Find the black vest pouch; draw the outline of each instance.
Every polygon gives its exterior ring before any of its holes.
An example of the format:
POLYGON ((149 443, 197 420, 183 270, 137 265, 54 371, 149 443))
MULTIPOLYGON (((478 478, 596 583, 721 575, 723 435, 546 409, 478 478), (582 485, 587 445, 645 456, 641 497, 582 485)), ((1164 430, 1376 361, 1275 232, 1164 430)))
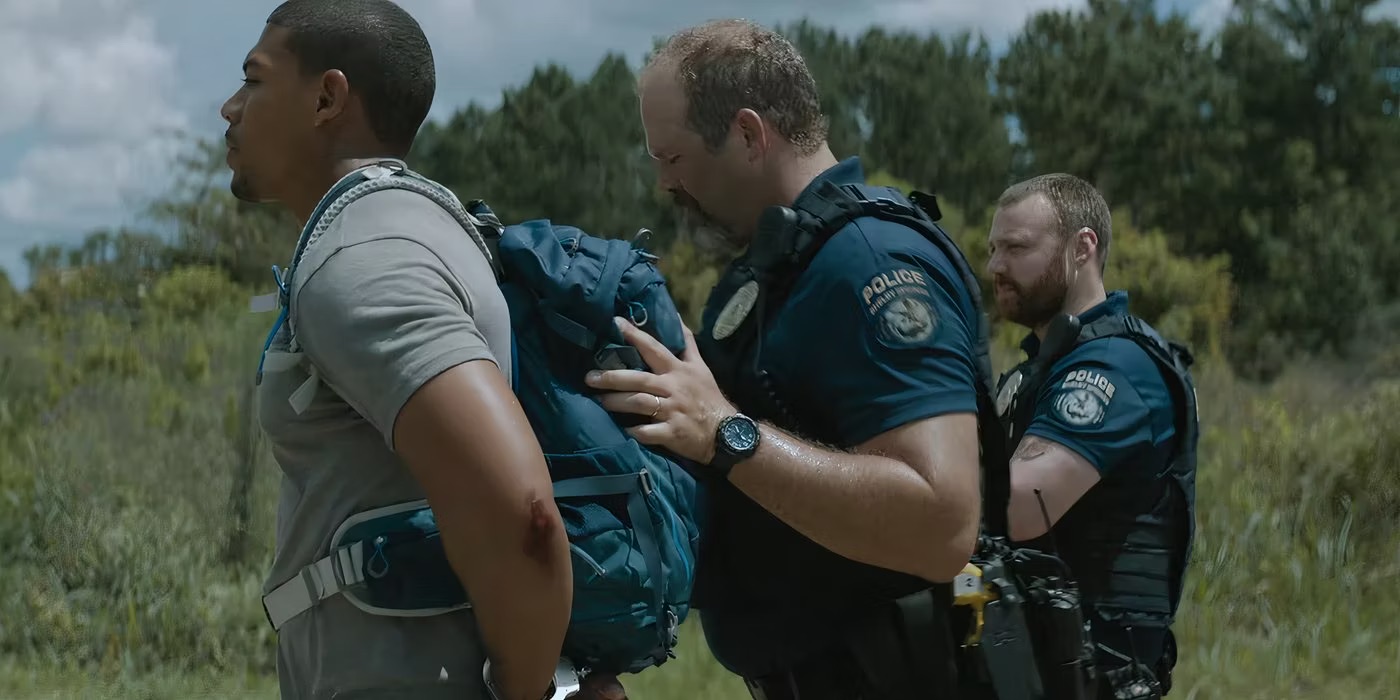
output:
POLYGON ((934 586, 897 599, 857 618, 845 631, 846 644, 859 665, 873 696, 882 700, 925 697, 965 700, 970 697, 958 688, 960 651, 953 636, 948 602, 949 590, 943 586, 934 586))

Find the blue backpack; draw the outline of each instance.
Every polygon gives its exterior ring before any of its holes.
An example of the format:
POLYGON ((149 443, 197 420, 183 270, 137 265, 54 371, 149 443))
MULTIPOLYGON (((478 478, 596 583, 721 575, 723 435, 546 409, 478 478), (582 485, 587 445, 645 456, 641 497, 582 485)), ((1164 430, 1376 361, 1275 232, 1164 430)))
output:
MULTIPOLYGON (((387 160, 347 175, 324 197, 302 233, 287 280, 307 249, 346 205, 365 194, 387 188, 406 189, 425 195, 453 214, 468 235, 462 244, 479 245, 490 258, 511 315, 514 391, 544 452, 570 545, 574 583, 573 609, 562 655, 584 672, 635 673, 674 657, 678 627, 688 616, 699 537, 696 481, 677 460, 641 445, 622 429, 628 419, 608 413, 582 382, 590 369, 646 368, 636 349, 624 342, 612 319, 623 315, 678 355, 684 350, 683 323, 652 255, 635 243, 592 236, 578 229, 538 219, 506 227, 480 199, 465 208, 449 190, 409 170, 399 161, 387 160)), ((455 610, 471 605, 444 555, 436 524, 425 500, 353 515, 334 533, 330 556, 306 568, 335 576, 334 587, 360 609, 381 615, 418 616, 455 610)), ((274 628, 319 601, 302 605, 305 571, 263 599, 274 628)), ((278 273, 282 321, 288 322, 289 287, 278 273)), ((289 354, 297 355, 294 333, 289 354)))

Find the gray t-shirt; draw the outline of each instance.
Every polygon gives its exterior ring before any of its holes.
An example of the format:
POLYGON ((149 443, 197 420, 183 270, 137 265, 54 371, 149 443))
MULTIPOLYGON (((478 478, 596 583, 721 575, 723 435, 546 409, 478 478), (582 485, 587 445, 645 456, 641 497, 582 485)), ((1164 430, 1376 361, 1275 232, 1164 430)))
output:
MULTIPOLYGON (((389 190, 370 193, 345 208, 306 252, 293 279, 292 316, 303 357, 292 369, 265 373, 259 392, 260 419, 284 475, 278 509, 275 559, 263 593, 298 575, 303 567, 328 554, 332 534, 348 516, 376 507, 424 498, 419 485, 392 450, 393 424, 403 404, 429 379, 458 364, 475 360, 495 361, 507 378, 511 377, 509 315, 486 257, 454 218, 431 200, 410 191, 389 190), (310 376, 312 363, 319 372, 319 385, 309 405, 299 415, 288 400, 310 376)), ((470 610, 435 617, 405 618, 369 615, 337 594, 283 625, 279 635, 278 666, 283 700, 481 697, 482 648, 470 610)), ((284 325, 270 349, 287 351, 288 334, 284 325)))

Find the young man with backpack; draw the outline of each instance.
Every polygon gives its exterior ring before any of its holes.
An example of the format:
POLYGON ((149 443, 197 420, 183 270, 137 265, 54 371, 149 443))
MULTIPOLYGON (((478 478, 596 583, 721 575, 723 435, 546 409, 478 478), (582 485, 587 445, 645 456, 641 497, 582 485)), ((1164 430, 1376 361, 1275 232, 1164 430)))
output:
POLYGON ((277 202, 306 226, 287 278, 278 275, 280 316, 258 370, 260 420, 283 472, 275 557, 264 591, 264 606, 277 631, 280 695, 287 700, 334 698, 488 698, 483 667, 490 658, 494 697, 527 700, 551 696, 573 594, 570 550, 541 447, 512 389, 511 319, 487 256, 465 235, 460 221, 433 200, 402 188, 371 192, 338 210, 333 195, 353 178, 378 178, 406 155, 435 95, 432 52, 417 22, 389 0, 289 0, 272 12, 260 38, 245 58, 243 84, 223 107, 233 194, 245 202, 277 202), (435 595, 396 578, 415 558, 413 532, 440 532, 446 578, 470 591, 471 605, 425 615, 388 609, 413 597, 435 595), (404 528, 343 547, 367 521, 361 514, 424 498, 432 511, 405 511, 404 528))
POLYGON ((654 54, 639 79, 640 115, 662 185, 744 254, 729 266, 704 309, 702 330, 675 354, 625 322, 620 324, 652 370, 590 373, 588 384, 603 393, 604 407, 643 418, 632 435, 700 464, 710 502, 696 600, 710 647, 723 666, 744 678, 754 698, 861 699, 936 697, 953 682, 942 674, 953 661, 947 622, 938 622, 952 599, 948 584, 967 566, 979 534, 979 397, 986 403, 991 372, 978 355, 984 330, 972 272, 931 216, 894 190, 866 186, 858 158, 836 161, 829 149, 815 84, 794 47, 776 33, 742 21, 718 21, 679 32, 654 54))

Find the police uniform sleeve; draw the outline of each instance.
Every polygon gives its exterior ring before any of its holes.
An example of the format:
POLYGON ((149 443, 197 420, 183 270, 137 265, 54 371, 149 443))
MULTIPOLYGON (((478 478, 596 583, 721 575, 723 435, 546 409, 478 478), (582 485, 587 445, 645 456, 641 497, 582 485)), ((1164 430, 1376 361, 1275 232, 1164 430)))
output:
POLYGON ((1142 354, 1131 342, 1112 339, 1098 352, 1076 352, 1057 364, 1054 373, 1041 390, 1033 418, 1025 433, 1056 442, 1081 455, 1103 475, 1142 458, 1154 447, 1159 421, 1158 411, 1170 410, 1170 406, 1158 406, 1167 392, 1165 383, 1145 356, 1140 363, 1131 354, 1142 354))
POLYGON ((380 238, 344 247, 331 254, 300 287, 294 300, 297 337, 325 383, 381 432, 391 449, 394 423, 403 405, 426 382, 455 365, 475 360, 496 360, 473 318, 471 296, 438 256, 418 242, 404 238, 380 238))
POLYGON ((874 248, 862 232, 849 228, 829 241, 804 275, 784 313, 794 315, 783 323, 795 333, 794 345, 807 351, 793 358, 790 371, 823 406, 844 443, 855 445, 908 423, 945 414, 976 411, 972 336, 967 318, 956 301, 959 283, 930 261, 908 251, 894 253, 874 248))

